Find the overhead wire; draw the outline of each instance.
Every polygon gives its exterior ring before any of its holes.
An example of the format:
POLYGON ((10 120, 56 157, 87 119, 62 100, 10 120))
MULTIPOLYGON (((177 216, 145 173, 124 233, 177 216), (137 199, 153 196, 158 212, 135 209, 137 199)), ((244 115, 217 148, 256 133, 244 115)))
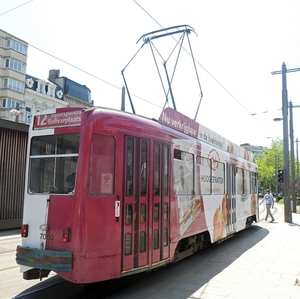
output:
POLYGON ((0 14, 0 16, 1 16, 16 9, 21 7, 33 1, 34 0, 29 0, 31 1, 27 1, 27 2, 13 8, 0 14))
MULTIPOLYGON (((222 84, 202 65, 199 61, 195 59, 195 60, 200 67, 223 89, 227 93, 242 107, 251 115, 254 116, 257 114, 255 113, 251 113, 235 96, 222 84)), ((152 19, 152 20, 162 28, 165 28, 149 13, 135 0, 132 0, 152 19)), ((267 136, 267 135, 264 129, 257 119, 258 118, 254 117, 255 120, 257 124, 261 129, 265 136, 267 136)), ((189 54, 187 50, 183 47, 184 50, 189 54)), ((176 40, 173 36, 169 36, 172 37, 176 42, 176 40)))
MULTIPOLYGON (((90 76, 107 84, 111 86, 120 90, 122 90, 122 88, 115 85, 91 73, 82 69, 83 68, 78 67, 73 64, 68 62, 53 55, 29 43, 27 45, 53 58, 82 72, 90 76)), ((25 3, 22 4, 4 12, 0 14, 0 16, 19 8, 33 1, 34 0, 30 0, 25 3)), ((137 95, 133 94, 131 94, 137 98, 159 108, 161 108, 161 106, 155 104, 137 95)))
MULTIPOLYGON (((82 72, 103 82, 115 88, 117 88, 121 90, 121 88, 101 78, 74 65, 47 52, 31 44, 27 44, 30 46, 41 52, 58 60, 82 72)), ((249 110, 234 96, 203 66, 199 61, 195 59, 196 63, 210 76, 240 105, 250 114, 251 114, 249 110)), ((164 28, 161 24, 146 11, 137 1, 133 0, 150 18, 162 28, 164 28)), ((19 8, 33 1, 34 0, 30 0, 5 12, 1 13, 0 16, 19 8)), ((156 105, 149 101, 145 100, 145 99, 133 94, 133 96, 134 96, 148 103, 158 107, 161 108, 160 106, 156 105)), ((182 48, 187 52, 188 52, 184 47, 182 48)), ((176 42, 176 40, 172 35, 172 37, 176 42)))
MULTIPOLYGON (((27 44, 31 47, 66 64, 86 74, 111 86, 120 90, 121 90, 121 88, 85 70, 79 67, 75 66, 75 65, 57 57, 31 44, 27 44)), ((254 116, 258 113, 251 113, 235 96, 208 71, 197 59, 195 59, 196 63, 224 90, 242 107, 251 115, 254 116)), ((162 28, 165 28, 150 14, 135 0, 133 0, 152 20, 162 28)), ((0 15, 1 16, 12 11, 17 9, 32 2, 34 0, 30 0, 26 2, 2 13, 0 15)), ((150 104, 159 108, 161 108, 160 106, 153 103, 137 95, 133 94, 132 95, 150 104)), ((254 117, 256 121, 260 128, 264 131, 263 127, 260 124, 256 118, 254 117)), ((188 51, 183 47, 183 48, 188 54, 188 51)), ((176 41, 176 40, 172 35, 171 37, 176 41)))

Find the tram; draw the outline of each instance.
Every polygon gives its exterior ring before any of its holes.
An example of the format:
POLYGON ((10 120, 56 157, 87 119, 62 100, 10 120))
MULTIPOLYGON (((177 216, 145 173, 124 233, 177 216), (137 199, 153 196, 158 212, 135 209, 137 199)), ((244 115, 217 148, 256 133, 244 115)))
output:
POLYGON ((65 107, 36 113, 29 130, 22 236, 22 244, 16 248, 16 261, 19 265, 24 279, 46 278, 51 270, 72 283, 89 283, 113 279, 153 269, 182 259, 213 243, 221 242, 248 227, 257 220, 257 170, 253 154, 170 107, 164 109, 158 120, 150 119, 127 112, 104 108, 65 107))

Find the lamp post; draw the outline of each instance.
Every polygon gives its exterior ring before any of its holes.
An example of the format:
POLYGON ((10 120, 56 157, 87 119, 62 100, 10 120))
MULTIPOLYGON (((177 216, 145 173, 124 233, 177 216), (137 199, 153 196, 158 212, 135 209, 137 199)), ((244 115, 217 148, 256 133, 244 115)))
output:
POLYGON ((299 185, 300 181, 299 172, 299 164, 298 149, 298 139, 297 137, 295 143, 296 141, 297 160, 297 195, 299 195, 299 185))
POLYGON ((283 133, 283 137, 284 159, 284 167, 283 171, 284 179, 284 221, 290 223, 292 222, 292 217, 290 201, 289 190, 289 153, 288 130, 288 110, 287 91, 286 76, 287 70, 284 62, 282 65, 282 71, 272 72, 272 74, 282 74, 282 99, 283 133))
POLYGON ((292 203, 292 210, 295 214, 296 212, 296 202, 295 183, 296 183, 295 176, 295 166, 294 147, 294 140, 293 121, 293 105, 291 101, 289 102, 290 120, 290 138, 291 156, 291 185, 292 203))
MULTIPOLYGON (((290 100, 289 104, 290 120, 290 141, 291 161, 291 168, 290 193, 292 197, 291 211, 292 210, 295 214, 296 212, 296 200, 297 202, 296 196, 296 192, 295 188, 296 184, 295 171, 295 160, 294 147, 294 143, 297 143, 297 181, 299 186, 299 173, 298 152, 298 139, 294 140, 293 118, 293 108, 297 108, 300 107, 300 105, 293 106, 292 102, 290 100)), ((274 121, 279 121, 283 120, 283 118, 274 118, 274 121)), ((297 192, 298 194, 299 187, 298 185, 297 192)))
POLYGON ((277 176, 278 172, 277 157, 275 154, 275 181, 276 191, 275 189, 276 197, 276 202, 280 201, 279 200, 278 193, 279 190, 278 189, 278 180, 277 176))
POLYGON ((275 71, 270 73, 273 75, 278 74, 282 74, 282 104, 283 126, 283 134, 284 156, 284 180, 285 178, 284 187, 284 221, 291 223, 292 221, 292 216, 290 203, 289 188, 289 159, 288 124, 288 104, 287 95, 286 72, 296 72, 300 71, 300 68, 288 69, 288 71, 284 62, 281 71, 275 71))

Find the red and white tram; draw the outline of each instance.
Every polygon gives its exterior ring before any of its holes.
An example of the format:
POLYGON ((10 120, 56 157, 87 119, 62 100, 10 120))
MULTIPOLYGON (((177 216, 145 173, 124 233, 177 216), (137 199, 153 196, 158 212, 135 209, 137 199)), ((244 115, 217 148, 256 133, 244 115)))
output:
POLYGON ((88 283, 112 279, 152 269, 181 259, 214 242, 220 242, 251 225, 257 218, 257 167, 252 154, 176 111, 167 107, 157 121, 128 113, 104 108, 86 109, 82 107, 67 107, 35 115, 29 133, 26 182, 22 231, 22 246, 17 247, 16 258, 25 279, 43 278, 52 270, 66 280, 76 283, 88 283))

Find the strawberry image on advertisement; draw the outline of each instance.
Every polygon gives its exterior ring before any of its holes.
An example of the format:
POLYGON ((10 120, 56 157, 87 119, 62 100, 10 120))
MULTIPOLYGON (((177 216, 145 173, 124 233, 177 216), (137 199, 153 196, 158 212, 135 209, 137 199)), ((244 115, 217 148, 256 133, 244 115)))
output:
POLYGON ((227 217, 228 213, 227 206, 226 195, 224 195, 222 201, 222 211, 225 223, 227 223, 227 217))
POLYGON ((220 207, 218 208, 217 208, 214 214, 213 220, 214 230, 214 242, 218 241, 218 240, 222 239, 224 230, 226 225, 224 219, 222 209, 221 211, 220 207))
POLYGON ((222 205, 217 208, 213 216, 213 222, 214 230, 213 241, 215 242, 223 238, 223 235, 225 231, 227 224, 228 211, 227 204, 227 197, 225 194, 222 199, 222 205))

